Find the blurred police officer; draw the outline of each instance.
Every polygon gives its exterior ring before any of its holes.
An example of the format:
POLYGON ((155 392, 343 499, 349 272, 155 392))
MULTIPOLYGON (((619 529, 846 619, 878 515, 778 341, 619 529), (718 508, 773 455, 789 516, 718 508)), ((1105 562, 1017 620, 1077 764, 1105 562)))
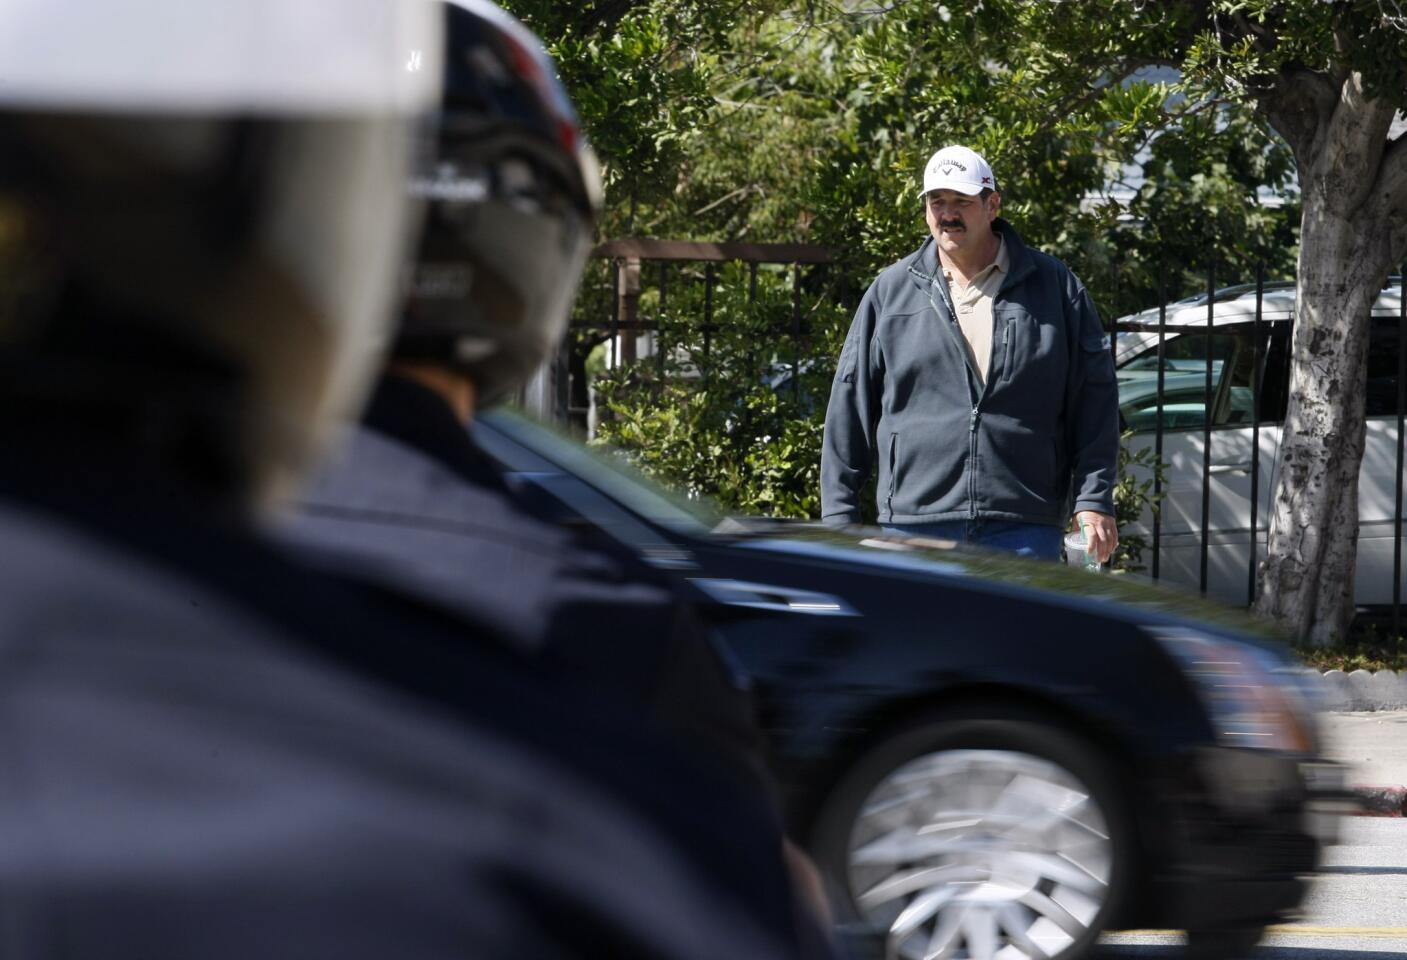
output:
MULTIPOLYGON (((561 340, 586 253, 600 187, 596 169, 577 131, 572 109, 535 37, 489 3, 447 3, 446 88, 433 173, 413 179, 411 193, 428 201, 427 218, 389 365, 359 426, 305 492, 286 534, 323 563, 354 565, 433 602, 460 608, 487 622, 558 675, 640 706, 662 728, 678 731, 762 798, 771 798, 750 697, 670 582, 613 540, 556 524, 510 487, 467 430, 475 411, 519 389, 561 340)), ((787 851, 803 882, 811 878, 797 850, 787 851)))
MULTIPOLYGON (((439 6, 386 0, 75 0, 5 0, 0 12, 0 472, 0 955, 8 957, 765 957, 801 955, 767 810, 632 727, 633 717, 551 681, 497 637, 404 598, 313 574, 255 536, 255 515, 302 471, 334 415, 351 411, 392 296, 407 225, 408 123, 435 101, 442 36, 439 6)), ((523 53, 505 36, 504 62, 523 53)))

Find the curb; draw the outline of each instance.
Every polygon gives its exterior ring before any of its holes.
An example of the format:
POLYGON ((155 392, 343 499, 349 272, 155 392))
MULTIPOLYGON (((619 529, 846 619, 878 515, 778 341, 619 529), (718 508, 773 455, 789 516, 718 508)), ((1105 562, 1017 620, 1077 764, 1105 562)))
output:
POLYGON ((1366 787, 1354 787, 1351 792, 1361 807, 1356 815, 1383 817, 1407 817, 1407 786, 1396 786, 1366 787))
POLYGON ((1407 708, 1407 671, 1382 670, 1375 672, 1359 669, 1347 673, 1336 669, 1321 673, 1307 667, 1302 669, 1307 677, 1319 678, 1314 684, 1319 690, 1320 709, 1331 712, 1369 712, 1407 708))

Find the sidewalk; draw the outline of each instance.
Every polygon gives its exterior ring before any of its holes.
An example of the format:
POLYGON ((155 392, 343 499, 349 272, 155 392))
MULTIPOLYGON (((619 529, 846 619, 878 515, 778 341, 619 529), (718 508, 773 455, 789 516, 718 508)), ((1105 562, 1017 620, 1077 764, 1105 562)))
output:
POLYGON ((1357 788, 1360 798, 1371 813, 1407 815, 1407 709, 1368 712, 1326 713, 1319 715, 1326 756, 1349 766, 1348 783, 1357 788))

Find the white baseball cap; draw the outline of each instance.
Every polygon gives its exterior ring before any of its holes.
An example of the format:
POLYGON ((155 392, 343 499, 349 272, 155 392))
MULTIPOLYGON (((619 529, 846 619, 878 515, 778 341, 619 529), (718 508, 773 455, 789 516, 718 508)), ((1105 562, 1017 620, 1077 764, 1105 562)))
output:
POLYGON ((973 150, 963 146, 947 146, 937 151, 929 160, 925 169, 921 196, 935 190, 946 189, 969 195, 976 195, 984 189, 996 189, 995 177, 987 161, 973 150))

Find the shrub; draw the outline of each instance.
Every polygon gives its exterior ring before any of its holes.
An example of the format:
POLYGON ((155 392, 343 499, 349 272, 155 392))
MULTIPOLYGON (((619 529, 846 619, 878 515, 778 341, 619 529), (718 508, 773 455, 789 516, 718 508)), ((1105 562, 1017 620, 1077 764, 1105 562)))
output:
POLYGON ((643 471, 689 495, 709 497, 728 510, 779 517, 819 517, 819 469, 824 412, 839 346, 849 322, 849 310, 837 304, 822 275, 808 277, 799 332, 793 329, 792 279, 789 268, 760 267, 754 296, 746 267, 732 263, 719 271, 710 301, 699 267, 677 269, 670 279, 668 304, 661 309, 657 288, 642 292, 640 316, 658 319, 658 355, 600 372, 593 384, 602 413, 595 437, 626 452, 643 471))

